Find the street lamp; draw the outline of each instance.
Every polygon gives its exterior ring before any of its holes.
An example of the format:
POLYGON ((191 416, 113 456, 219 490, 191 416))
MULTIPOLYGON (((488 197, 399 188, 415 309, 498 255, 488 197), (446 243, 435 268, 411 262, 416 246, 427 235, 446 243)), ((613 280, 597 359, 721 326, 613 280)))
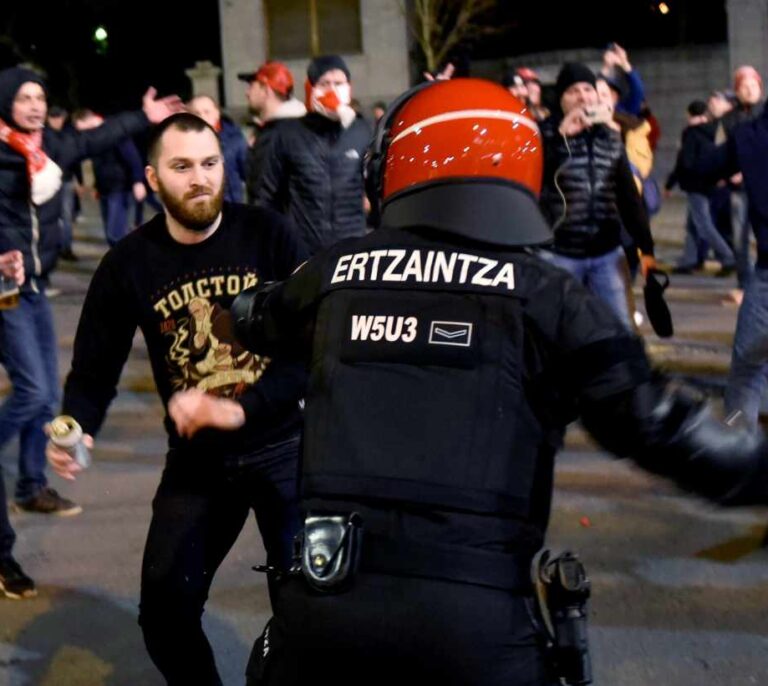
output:
POLYGON ((104 26, 99 26, 94 30, 93 39, 96 45, 96 49, 97 53, 103 55, 106 53, 108 46, 108 32, 104 26))

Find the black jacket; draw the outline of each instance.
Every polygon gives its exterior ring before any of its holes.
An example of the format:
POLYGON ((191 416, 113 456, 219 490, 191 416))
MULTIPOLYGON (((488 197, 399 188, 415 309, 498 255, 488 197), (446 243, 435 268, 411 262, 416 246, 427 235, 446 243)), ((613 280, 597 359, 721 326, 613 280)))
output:
POLYGON ((540 205, 545 216, 553 227, 555 238, 552 248, 555 252, 574 257, 600 256, 620 246, 620 227, 625 227, 643 253, 652 255, 654 248, 647 214, 637 190, 620 135, 604 126, 596 126, 566 140, 558 132, 558 120, 551 118, 541 124, 545 156, 545 165, 540 205))
MULTIPOLYGON (((61 192, 57 193, 50 201, 38 207, 31 204, 29 183, 24 158, 4 144, 0 142, 0 252, 16 249, 23 251, 26 276, 24 289, 34 289, 46 284, 48 275, 56 264, 60 243, 61 192)), ((43 148, 47 155, 63 169, 67 169, 79 160, 93 156, 113 146, 124 137, 138 133, 148 127, 148 120, 142 111, 119 114, 110 118, 101 126, 96 129, 82 132, 67 130, 60 132, 47 128, 43 131, 43 148)))
POLYGON ((747 196, 749 217, 757 242, 757 264, 760 268, 768 269, 768 196, 766 192, 768 181, 768 108, 765 108, 758 118, 744 122, 733 129, 725 142, 700 157, 696 164, 696 171, 705 178, 721 178, 726 179, 739 172, 743 174, 743 186, 747 196))
MULTIPOLYGON (((720 144, 729 138, 734 130, 740 125, 760 117, 764 109, 764 103, 759 103, 755 105, 747 105, 739 103, 733 109, 725 114, 721 119, 716 122, 715 131, 715 143, 720 144)), ((741 191, 743 190, 743 183, 735 183, 729 180, 728 185, 731 189, 741 191)))
POLYGON ((256 140, 248 152, 246 163, 246 191, 248 202, 252 204, 256 202, 258 194, 263 193, 262 184, 262 178, 272 155, 271 148, 272 144, 278 137, 278 131, 293 120, 280 118, 270 120, 258 126, 256 130, 256 140))
POLYGON ((568 274, 524 250, 509 250, 425 230, 385 227, 361 238, 346 240, 312 259, 286 282, 266 287, 245 342, 263 355, 287 355, 292 348, 312 360, 306 406, 301 491, 307 510, 354 511, 358 502, 402 513, 400 530, 373 531, 380 535, 530 557, 541 546, 549 515, 555 453, 561 445, 565 428, 580 412, 595 436, 616 453, 633 455, 643 467, 675 478, 682 486, 725 501, 738 496, 763 502, 768 494, 764 480, 748 495, 740 490, 754 469, 768 469, 765 446, 750 434, 726 432, 734 441, 718 441, 723 430, 703 415, 700 404, 671 396, 654 380, 640 340, 625 329, 609 308, 568 274))
POLYGON ((681 144, 677 157, 675 166, 665 185, 669 191, 677 183, 683 191, 690 193, 697 193, 708 195, 713 192, 717 179, 702 175, 697 172, 696 167, 698 160, 714 147, 715 127, 712 123, 685 127, 682 133, 681 144))
POLYGON ((116 192, 126 192, 132 189, 133 184, 143 182, 144 178, 143 166, 140 154, 134 142, 129 138, 125 138, 116 145, 92 158, 96 189, 103 196, 116 192))
POLYGON ((313 254, 341 239, 362 234, 365 230, 364 189, 362 170, 363 159, 371 134, 368 124, 359 116, 348 129, 343 129, 340 124, 315 113, 311 113, 300 119, 282 122, 271 135, 259 180, 252 190, 254 202, 286 213, 298 229, 310 253, 313 254))

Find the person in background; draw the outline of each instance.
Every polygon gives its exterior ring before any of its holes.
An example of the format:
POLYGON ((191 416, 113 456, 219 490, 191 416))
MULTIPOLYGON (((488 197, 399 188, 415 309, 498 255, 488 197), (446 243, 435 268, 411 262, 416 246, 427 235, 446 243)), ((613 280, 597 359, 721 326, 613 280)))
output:
POLYGON ((226 202, 244 202, 244 186, 246 179, 248 148, 245 137, 239 127, 227 116, 222 113, 218 105, 210 96, 202 95, 193 98, 188 104, 188 110, 206 121, 218 134, 221 140, 224 157, 225 169, 225 189, 224 198, 226 202))
POLYGON ((271 61, 263 64, 256 71, 238 74, 238 78, 247 83, 246 96, 250 110, 254 117, 254 139, 248 152, 246 186, 248 202, 253 203, 264 167, 264 159, 268 157, 272 139, 277 130, 286 122, 306 115, 306 107, 294 97, 294 80, 291 72, 282 62, 271 61))
POLYGON ((345 238, 364 234, 366 225, 362 166, 364 156, 371 134, 370 125, 351 108, 351 85, 349 68, 339 55, 325 55, 313 59, 308 66, 305 92, 308 114, 300 119, 291 119, 275 130, 263 157, 262 168, 253 189, 254 203, 284 212, 297 228, 311 255, 345 238))
MULTIPOLYGON (((58 256, 65 261, 77 261, 78 257, 73 250, 73 230, 76 219, 76 209, 78 202, 78 190, 83 184, 81 164, 78 162, 62 170, 62 186, 61 243, 58 256)), ((49 108, 47 121, 48 125, 52 130, 59 131, 72 127, 68 113, 63 107, 53 106, 49 108)))
POLYGON ((735 258, 733 252, 714 224, 711 209, 711 199, 715 189, 715 180, 703 177, 696 172, 696 162, 713 146, 713 132, 708 115, 708 103, 698 100, 690 103, 687 109, 688 125, 682 133, 681 142, 675 167, 666 184, 666 189, 670 190, 676 182, 687 195, 688 203, 686 223, 686 238, 684 252, 673 273, 688 274, 702 267, 709 249, 713 250, 722 267, 717 276, 728 276, 735 271, 735 258))

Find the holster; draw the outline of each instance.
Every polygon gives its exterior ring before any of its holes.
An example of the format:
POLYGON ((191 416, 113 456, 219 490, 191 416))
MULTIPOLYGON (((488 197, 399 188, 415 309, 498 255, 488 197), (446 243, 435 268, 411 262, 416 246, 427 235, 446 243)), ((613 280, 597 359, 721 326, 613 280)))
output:
POLYGON ((360 516, 356 513, 349 514, 307 513, 303 529, 296 538, 295 543, 293 573, 300 572, 312 588, 319 592, 330 593, 343 591, 351 585, 359 564, 363 528, 360 516))
POLYGON ((531 568, 532 580, 535 586, 538 609, 549 639, 548 647, 554 673, 568 685, 583 686, 593 683, 587 629, 587 602, 590 595, 590 585, 584 566, 576 555, 568 551, 553 559, 549 550, 542 550, 534 558, 531 568))

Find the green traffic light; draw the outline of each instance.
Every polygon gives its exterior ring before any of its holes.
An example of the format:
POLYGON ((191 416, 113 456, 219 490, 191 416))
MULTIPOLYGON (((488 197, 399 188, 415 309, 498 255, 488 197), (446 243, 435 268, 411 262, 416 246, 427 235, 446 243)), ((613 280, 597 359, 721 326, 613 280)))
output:
POLYGON ((107 41, 108 35, 106 30, 103 26, 98 26, 94 32, 94 39, 99 42, 107 41))

